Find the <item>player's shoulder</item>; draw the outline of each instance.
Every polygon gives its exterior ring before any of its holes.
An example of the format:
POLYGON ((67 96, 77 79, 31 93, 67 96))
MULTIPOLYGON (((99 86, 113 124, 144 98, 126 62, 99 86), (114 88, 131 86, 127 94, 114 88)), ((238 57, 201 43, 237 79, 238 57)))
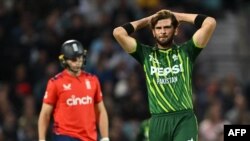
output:
POLYGON ((50 78, 50 81, 54 82, 59 80, 63 78, 63 72, 59 72, 61 73, 58 73, 50 78))
POLYGON ((184 53, 191 49, 193 45, 193 42, 191 38, 190 40, 188 40, 182 43, 176 44, 174 44, 173 49, 175 49, 181 52, 185 52, 184 53))
POLYGON ((156 51, 154 50, 158 47, 154 46, 145 44, 141 44, 143 48, 144 49, 150 51, 156 51))
POLYGON ((139 42, 138 40, 137 43, 137 47, 141 47, 143 49, 148 50, 152 50, 156 47, 154 46, 153 46, 139 42))
POLYGON ((82 71, 82 75, 86 78, 93 79, 98 79, 96 75, 92 73, 84 71, 82 71))
POLYGON ((194 46, 194 42, 193 39, 190 39, 178 45, 181 49, 181 47, 194 46))

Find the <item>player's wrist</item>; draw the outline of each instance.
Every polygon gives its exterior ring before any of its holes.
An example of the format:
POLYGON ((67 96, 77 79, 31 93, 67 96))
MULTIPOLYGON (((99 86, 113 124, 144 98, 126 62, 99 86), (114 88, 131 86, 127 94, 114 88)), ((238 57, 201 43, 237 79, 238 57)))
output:
POLYGON ((107 137, 103 137, 103 139, 102 137, 100 141, 109 141, 111 140, 107 137))

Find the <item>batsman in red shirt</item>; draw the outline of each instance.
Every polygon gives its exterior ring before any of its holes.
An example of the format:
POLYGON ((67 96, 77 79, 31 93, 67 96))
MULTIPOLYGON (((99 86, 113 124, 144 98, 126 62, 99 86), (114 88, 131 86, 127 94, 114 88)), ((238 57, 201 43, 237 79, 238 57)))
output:
POLYGON ((86 57, 86 52, 80 42, 75 40, 69 40, 62 44, 61 50, 61 54, 59 57, 60 62, 65 69, 60 73, 55 76, 49 80, 47 86, 43 101, 42 108, 39 117, 38 125, 39 141, 46 141, 46 136, 49 125, 51 119, 51 115, 53 115, 53 137, 54 141, 97 141, 97 133, 99 128, 101 137, 101 141, 109 141, 108 132, 108 118, 107 114, 106 109, 103 102, 101 89, 98 78, 94 75, 88 73, 82 70, 86 57))

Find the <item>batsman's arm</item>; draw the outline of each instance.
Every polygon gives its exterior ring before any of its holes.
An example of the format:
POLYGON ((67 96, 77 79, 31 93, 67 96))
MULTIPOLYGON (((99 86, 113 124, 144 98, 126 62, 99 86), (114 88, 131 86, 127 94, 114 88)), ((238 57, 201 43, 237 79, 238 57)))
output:
POLYGON ((52 110, 53 112, 53 106, 49 105, 50 104, 43 103, 41 111, 39 116, 38 123, 38 133, 39 141, 43 141, 43 140, 45 141, 46 139, 46 134, 49 126, 52 110))
POLYGON ((96 105, 97 120, 100 132, 102 139, 101 141, 109 141, 109 125, 107 112, 105 107, 103 101, 102 101, 97 104, 96 105))

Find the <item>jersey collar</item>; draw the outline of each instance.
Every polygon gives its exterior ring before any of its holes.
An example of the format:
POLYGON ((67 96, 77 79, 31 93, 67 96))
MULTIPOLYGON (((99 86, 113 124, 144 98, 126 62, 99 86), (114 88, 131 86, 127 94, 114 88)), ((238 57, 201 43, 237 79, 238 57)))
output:
POLYGON ((159 52, 167 53, 173 50, 178 48, 179 47, 175 44, 171 44, 173 45, 169 48, 167 49, 159 49, 158 48, 159 52))
MULTIPOLYGON (((67 69, 64 69, 62 73, 63 73, 63 75, 71 77, 75 77, 76 76, 73 76, 69 73, 67 69)), ((80 77, 84 75, 84 72, 82 70, 79 76, 76 77, 79 77, 80 77)))

